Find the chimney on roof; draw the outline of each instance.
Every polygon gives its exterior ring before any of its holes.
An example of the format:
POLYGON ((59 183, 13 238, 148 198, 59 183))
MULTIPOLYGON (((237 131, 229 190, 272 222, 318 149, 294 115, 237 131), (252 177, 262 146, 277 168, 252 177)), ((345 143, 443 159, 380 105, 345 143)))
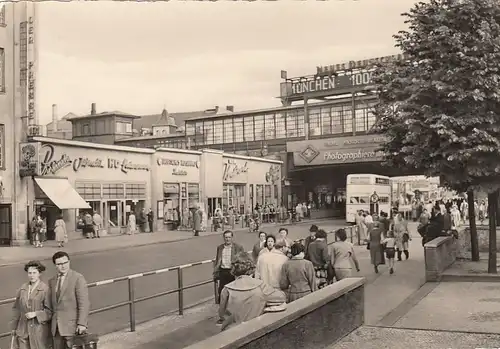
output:
POLYGON ((234 112, 234 106, 230 105, 228 106, 226 106, 226 110, 230 112, 234 112))
POLYGON ((57 110, 57 106, 56 104, 52 104, 52 128, 53 132, 57 132, 58 130, 58 119, 57 110))
POLYGON ((96 115, 96 103, 92 103, 91 106, 91 115, 96 115))
POLYGON ((218 113, 219 109, 219 106, 215 106, 214 110, 215 108, 215 113, 218 113))

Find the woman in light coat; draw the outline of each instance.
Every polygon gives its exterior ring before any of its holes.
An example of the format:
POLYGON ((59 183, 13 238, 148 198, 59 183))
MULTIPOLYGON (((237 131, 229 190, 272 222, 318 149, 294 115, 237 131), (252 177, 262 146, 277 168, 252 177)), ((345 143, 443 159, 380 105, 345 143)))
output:
POLYGON ((40 275, 46 268, 38 261, 30 261, 24 266, 24 270, 27 272, 29 281, 21 286, 17 293, 15 302, 13 308, 13 315, 10 324, 11 329, 14 340, 15 348, 24 349, 48 349, 52 347, 49 324, 53 312, 49 309, 48 286, 40 280, 40 275))
POLYGON ((129 230, 128 234, 131 235, 135 234, 137 228, 136 223, 136 217, 134 213, 135 212, 131 212, 129 216, 128 222, 128 226, 129 230))
POLYGON ((65 223, 61 214, 56 221, 54 225, 55 239, 57 242, 59 247, 64 247, 64 243, 67 242, 67 232, 65 223))
POLYGON ((404 253, 407 260, 409 257, 409 242, 411 239, 408 228, 407 222, 403 218, 401 213, 398 213, 394 219, 393 228, 394 236, 396 244, 396 249, 398 261, 402 261, 402 253, 404 253))

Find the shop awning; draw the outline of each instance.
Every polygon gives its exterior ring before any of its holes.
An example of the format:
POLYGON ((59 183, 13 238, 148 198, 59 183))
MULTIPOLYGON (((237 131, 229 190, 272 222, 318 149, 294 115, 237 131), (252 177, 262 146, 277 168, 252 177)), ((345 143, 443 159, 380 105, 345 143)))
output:
POLYGON ((34 178, 40 188, 55 205, 60 209, 87 209, 91 208, 87 202, 80 196, 66 178, 34 178))

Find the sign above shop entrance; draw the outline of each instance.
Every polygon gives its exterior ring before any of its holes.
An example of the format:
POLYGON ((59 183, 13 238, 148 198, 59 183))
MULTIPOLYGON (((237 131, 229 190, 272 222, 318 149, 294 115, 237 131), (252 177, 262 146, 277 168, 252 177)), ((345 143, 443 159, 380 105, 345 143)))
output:
POLYGON ((156 163, 160 166, 171 166, 188 167, 192 167, 199 168, 199 161, 189 160, 181 160, 165 158, 158 158, 156 163))
POLYGON ((287 152, 292 152, 295 166, 307 166, 331 164, 356 163, 359 162, 378 162, 383 160, 383 153, 378 150, 386 140, 385 135, 360 135, 362 136, 342 137, 332 138, 324 140, 316 140, 289 142, 287 144, 287 152))
POLYGON ((248 171, 248 162, 246 162, 242 165, 238 164, 235 160, 230 159, 229 158, 225 164, 224 162, 223 173, 223 180, 226 181, 234 179, 239 175, 245 173, 245 175, 248 171))

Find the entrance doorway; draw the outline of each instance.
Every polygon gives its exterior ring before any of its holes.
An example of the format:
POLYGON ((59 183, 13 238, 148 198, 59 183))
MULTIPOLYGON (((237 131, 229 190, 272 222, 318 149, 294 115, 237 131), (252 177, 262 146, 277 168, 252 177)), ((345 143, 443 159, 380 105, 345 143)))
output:
POLYGON ((222 199, 221 197, 217 197, 215 198, 208 198, 208 213, 209 217, 213 217, 214 214, 217 207, 221 208, 222 210, 222 199))
POLYGON ((12 225, 11 216, 12 210, 10 204, 2 204, 0 207, 0 245, 5 246, 10 245, 12 238, 12 225))

